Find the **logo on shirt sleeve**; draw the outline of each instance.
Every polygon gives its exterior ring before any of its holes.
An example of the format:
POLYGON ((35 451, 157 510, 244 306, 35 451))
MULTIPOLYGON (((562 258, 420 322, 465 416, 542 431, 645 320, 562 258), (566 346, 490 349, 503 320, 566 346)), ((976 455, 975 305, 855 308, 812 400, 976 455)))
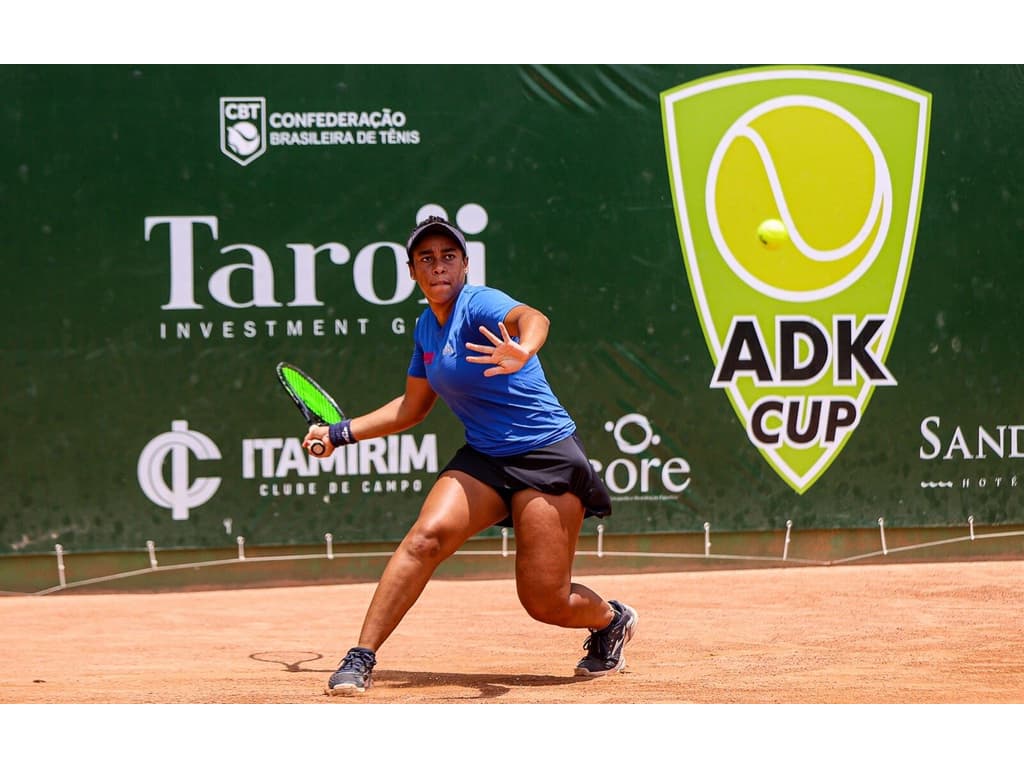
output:
POLYGON ((423 359, 425 365, 430 365, 433 361, 435 356, 433 352, 424 352, 423 359))

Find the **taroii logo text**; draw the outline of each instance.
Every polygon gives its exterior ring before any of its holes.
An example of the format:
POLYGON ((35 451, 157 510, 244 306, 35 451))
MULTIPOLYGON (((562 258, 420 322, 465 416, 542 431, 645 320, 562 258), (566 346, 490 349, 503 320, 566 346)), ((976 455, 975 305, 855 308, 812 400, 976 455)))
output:
POLYGON ((219 488, 222 479, 215 477, 202 477, 189 481, 189 451, 200 461, 221 459, 220 451, 210 438, 199 432, 189 429, 187 420, 172 421, 171 430, 152 439, 143 449, 138 459, 137 470, 138 481, 143 492, 153 503, 172 510, 172 520, 188 520, 190 510, 207 502, 219 488), (164 465, 170 455, 169 485, 165 478, 164 465))
POLYGON ((220 146, 223 153, 243 166, 247 165, 262 155, 267 149, 266 101, 264 97, 220 97, 220 146))
POLYGON ((715 368, 709 386, 725 390, 749 438, 776 472, 798 493, 804 493, 829 467, 855 430, 876 387, 897 385, 886 365, 909 275, 924 181, 931 99, 928 93, 869 74, 831 68, 762 68, 733 71, 682 85, 661 94, 666 149, 679 234, 691 290, 715 368), (757 235, 764 221, 780 222, 781 237, 766 244, 757 235))

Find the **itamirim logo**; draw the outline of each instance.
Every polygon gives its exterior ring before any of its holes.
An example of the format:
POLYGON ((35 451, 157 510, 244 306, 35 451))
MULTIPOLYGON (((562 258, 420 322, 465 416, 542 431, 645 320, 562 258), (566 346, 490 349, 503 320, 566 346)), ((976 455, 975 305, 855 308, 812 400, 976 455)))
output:
POLYGON ((189 429, 187 420, 174 420, 171 424, 171 431, 163 433, 149 441, 140 454, 137 464, 137 478, 143 492, 153 503, 172 510, 172 520, 188 520, 190 511, 208 501, 220 487, 221 479, 217 477, 189 478, 189 454, 194 454, 199 461, 220 460, 221 454, 215 443, 203 433, 189 429), (168 484, 163 467, 169 455, 171 462, 168 484))
POLYGON ((666 150, 680 240, 691 289, 714 365, 710 386, 725 390, 751 441, 783 480, 799 493, 805 492, 831 465, 859 423, 875 388, 898 384, 886 365, 909 275, 925 176, 931 97, 927 92, 867 73, 824 67, 767 67, 732 71, 678 86, 661 94, 666 150))

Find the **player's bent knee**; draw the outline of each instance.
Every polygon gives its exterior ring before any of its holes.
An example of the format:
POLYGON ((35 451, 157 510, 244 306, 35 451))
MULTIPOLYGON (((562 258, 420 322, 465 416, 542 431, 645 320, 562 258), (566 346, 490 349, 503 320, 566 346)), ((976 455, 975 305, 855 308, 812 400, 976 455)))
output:
POLYGON ((430 527, 417 527, 410 531, 403 541, 401 546, 408 555, 425 562, 439 562, 449 556, 463 543, 464 539, 457 535, 447 531, 430 527))
POLYGON ((409 534, 401 544, 407 555, 419 560, 428 562, 437 561, 443 558, 443 545, 440 537, 428 532, 419 533, 414 531, 409 534))

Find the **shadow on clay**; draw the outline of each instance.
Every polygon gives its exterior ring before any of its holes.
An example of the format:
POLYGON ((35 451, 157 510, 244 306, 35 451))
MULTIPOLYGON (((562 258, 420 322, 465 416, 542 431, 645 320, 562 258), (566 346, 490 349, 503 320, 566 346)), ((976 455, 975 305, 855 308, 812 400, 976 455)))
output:
MULTIPOLYGON (((437 687, 460 687, 478 690, 480 699, 496 698, 504 695, 514 688, 544 687, 570 685, 587 681, 584 677, 570 676, 418 672, 382 669, 376 669, 372 680, 376 686, 394 690, 437 687)), ((324 659, 323 653, 297 651, 265 651, 250 654, 249 658, 255 661, 280 665, 279 671, 297 673, 311 673, 329 675, 335 671, 336 667, 311 667, 303 666, 324 659)))

